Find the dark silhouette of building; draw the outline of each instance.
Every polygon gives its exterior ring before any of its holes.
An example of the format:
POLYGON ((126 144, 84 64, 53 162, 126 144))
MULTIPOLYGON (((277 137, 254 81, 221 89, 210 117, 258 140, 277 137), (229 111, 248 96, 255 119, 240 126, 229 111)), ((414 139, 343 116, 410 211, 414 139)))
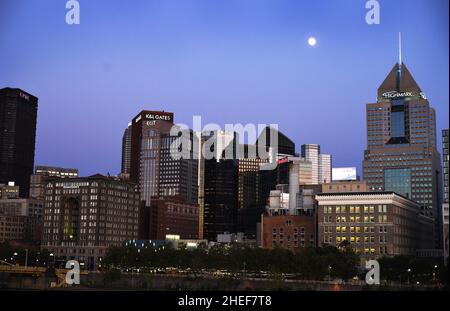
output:
POLYGON ((121 174, 130 174, 130 170, 131 150, 131 124, 130 122, 125 130, 122 139, 122 151, 121 170, 121 174))
POLYGON ((216 132, 209 132, 203 134, 201 139, 202 149, 210 140, 214 142, 210 149, 215 155, 209 159, 204 158, 203 152, 200 160, 199 181, 200 179, 199 196, 200 213, 199 232, 199 239, 216 240, 218 234, 229 233, 236 233, 237 229, 238 199, 238 160, 235 153, 237 144, 236 133, 216 132), (225 157, 226 154, 231 155, 231 158, 225 157))
POLYGON ((148 232, 143 232, 149 235, 144 235, 142 239, 161 240, 166 239, 166 235, 178 235, 182 239, 197 239, 198 237, 199 209, 198 204, 188 203, 183 199, 175 197, 169 197, 165 198, 153 198, 150 207, 146 209, 146 219, 148 219, 148 232))
POLYGON ((4 88, 0 90, 0 183, 6 184, 10 181, 14 181, 20 188, 20 197, 27 197, 29 193, 30 176, 33 172, 34 163, 35 147, 36 124, 38 104, 38 98, 20 89, 12 88, 4 88))

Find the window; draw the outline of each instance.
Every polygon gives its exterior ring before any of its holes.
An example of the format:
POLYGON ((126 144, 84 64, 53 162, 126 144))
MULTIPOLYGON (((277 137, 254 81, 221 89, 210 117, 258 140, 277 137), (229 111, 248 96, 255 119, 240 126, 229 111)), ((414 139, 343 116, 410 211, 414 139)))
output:
POLYGON ((393 191, 410 199, 411 195, 411 170, 408 168, 404 168, 402 169, 385 169, 384 174, 384 187, 386 191, 393 191))

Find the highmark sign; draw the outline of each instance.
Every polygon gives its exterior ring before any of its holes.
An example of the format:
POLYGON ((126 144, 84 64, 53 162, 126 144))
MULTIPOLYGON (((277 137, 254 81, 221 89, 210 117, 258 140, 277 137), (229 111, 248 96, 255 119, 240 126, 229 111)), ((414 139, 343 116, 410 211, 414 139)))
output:
POLYGON ((388 92, 382 93, 383 98, 388 99, 406 98, 411 97, 419 97, 426 100, 427 99, 424 92, 420 92, 420 93, 416 95, 412 92, 404 92, 390 91, 388 92))

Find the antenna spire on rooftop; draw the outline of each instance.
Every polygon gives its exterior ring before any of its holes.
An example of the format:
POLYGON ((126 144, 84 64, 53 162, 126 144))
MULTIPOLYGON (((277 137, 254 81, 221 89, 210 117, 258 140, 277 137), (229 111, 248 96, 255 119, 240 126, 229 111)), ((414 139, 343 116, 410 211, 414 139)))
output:
POLYGON ((400 31, 398 35, 399 45, 399 65, 401 69, 402 63, 402 36, 400 31))

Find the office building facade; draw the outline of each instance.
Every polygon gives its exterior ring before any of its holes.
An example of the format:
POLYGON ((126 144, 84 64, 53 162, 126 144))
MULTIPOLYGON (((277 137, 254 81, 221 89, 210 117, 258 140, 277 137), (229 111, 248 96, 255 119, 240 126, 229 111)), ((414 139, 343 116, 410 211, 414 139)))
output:
POLYGON ((173 156, 174 146, 180 146, 177 151, 180 151, 184 143, 187 146, 195 146, 196 137, 192 131, 186 131, 186 136, 181 136, 161 135, 160 157, 158 183, 158 198, 176 197, 187 203, 198 204, 198 164, 197 151, 192 148, 188 151, 180 158, 173 156))
POLYGON ((0 242, 15 240, 30 241, 36 242, 41 240, 42 229, 43 201, 34 199, 20 198, 17 197, 13 198, 12 197, 0 199, 0 242))
POLYGON ((312 162, 307 160, 303 158, 301 158, 300 163, 299 184, 302 185, 311 185, 313 184, 312 179, 312 162))
POLYGON ((211 241, 216 241, 218 235, 225 233, 236 233, 238 221, 238 207, 239 161, 236 157, 235 151, 237 144, 236 134, 229 132, 207 132, 202 134, 201 141, 201 152, 199 164, 199 203, 200 207, 199 224, 199 238, 211 241), (213 151, 214 155, 211 159, 205 159, 203 149, 208 148, 213 151), (232 155, 227 157, 224 154, 232 155))
POLYGON ((121 170, 121 174, 130 174, 131 152, 131 129, 132 123, 129 123, 123 134, 122 139, 122 149, 121 170))
POLYGON ((138 235, 138 229, 140 198, 136 185, 127 181, 123 181, 115 177, 109 177, 97 174, 89 177, 67 178, 54 178, 46 183, 43 219, 43 237, 41 248, 49 250, 59 259, 63 261, 74 259, 84 263, 88 269, 96 268, 100 259, 105 255, 108 248, 113 245, 120 245, 124 240, 137 239, 138 235))
POLYGON ((310 162, 311 162, 312 170, 312 183, 315 184, 319 184, 319 162, 320 146, 316 144, 305 144, 301 146, 301 157, 310 162))
POLYGON ((327 154, 321 154, 320 145, 316 144, 305 144, 301 146, 301 157, 307 161, 311 162, 311 184, 320 184, 331 181, 332 167, 332 159, 331 155, 327 154))
POLYGON ((366 108, 367 128, 367 149, 364 154, 363 169, 363 175, 370 189, 377 191, 393 191, 420 204, 423 214, 435 218, 435 231, 434 236, 436 241, 435 248, 441 248, 441 206, 442 178, 440 164, 440 155, 436 147, 435 111, 430 105, 426 97, 404 64, 399 63, 394 66, 378 90, 378 99, 376 103, 367 104, 366 108))
POLYGON ((0 199, 15 199, 19 198, 19 186, 17 185, 13 182, 9 182, 8 184, 0 184, 0 199))
POLYGON ((315 195, 318 202, 318 239, 319 245, 330 245, 338 247, 345 241, 349 243, 352 249, 364 259, 374 259, 385 256, 405 255, 416 256, 418 250, 434 248, 433 231, 433 219, 420 213, 422 206, 393 192, 361 192, 359 193, 324 193, 315 195))
POLYGON ((172 197, 168 197, 166 198, 152 199, 148 217, 148 236, 144 239, 159 240, 165 240, 167 235, 175 235, 180 237, 181 239, 194 240, 198 239, 199 209, 198 204, 188 203, 185 200, 172 197))
POLYGON ((55 177, 64 178, 71 178, 78 177, 78 169, 47 166, 36 166, 34 174, 30 176, 30 192, 29 197, 40 200, 44 200, 45 192, 45 186, 48 180, 55 177))
POLYGON ((319 180, 319 184, 327 183, 332 181, 332 160, 331 155, 327 154, 319 154, 319 163, 318 172, 319 180))
POLYGON ((171 129, 174 124, 174 117, 173 113, 161 111, 151 111, 143 110, 132 120, 131 131, 130 166, 130 180, 138 185, 141 198, 149 207, 151 202, 151 197, 159 195, 160 158, 161 154, 161 136, 170 134, 171 129))
POLYGON ((272 216, 268 215, 263 215, 261 218, 261 239, 262 247, 268 249, 272 249, 276 247, 286 248, 294 251, 300 248, 311 247, 315 247, 315 219, 313 216, 299 215, 276 215, 272 216))
POLYGON ((442 212, 443 234, 443 246, 445 262, 448 262, 449 254, 449 130, 445 128, 442 132, 443 156, 443 165, 444 187, 444 202, 442 206, 442 212))
POLYGON ((15 182, 20 188, 20 197, 28 197, 30 176, 33 172, 34 162, 36 128, 38 104, 38 98, 22 90, 13 88, 4 88, 0 90, 0 184, 6 184, 9 182, 15 182))

